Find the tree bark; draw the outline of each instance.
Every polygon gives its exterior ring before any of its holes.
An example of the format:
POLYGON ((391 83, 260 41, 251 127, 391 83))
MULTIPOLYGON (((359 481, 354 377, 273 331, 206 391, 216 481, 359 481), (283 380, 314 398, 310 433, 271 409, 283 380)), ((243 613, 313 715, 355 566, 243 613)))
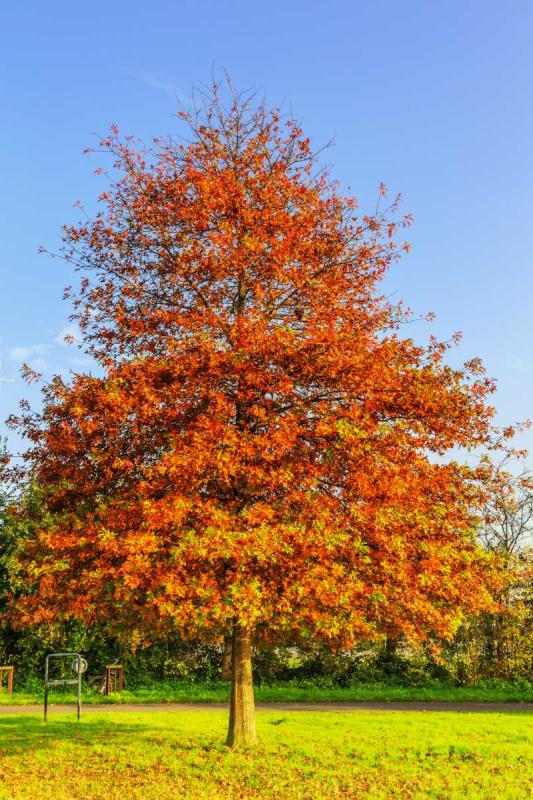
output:
POLYGON ((388 634, 385 643, 385 658, 387 662, 391 662, 395 658, 398 646, 399 641, 397 637, 393 637, 388 634))
POLYGON ((232 644, 232 677, 229 726, 226 744, 232 747, 251 745, 256 742, 255 711, 252 672, 252 634, 250 629, 236 624, 233 629, 232 644))
POLYGON ((233 640, 231 635, 226 635, 224 638, 224 649, 221 672, 221 680, 230 682, 232 675, 232 658, 233 640))

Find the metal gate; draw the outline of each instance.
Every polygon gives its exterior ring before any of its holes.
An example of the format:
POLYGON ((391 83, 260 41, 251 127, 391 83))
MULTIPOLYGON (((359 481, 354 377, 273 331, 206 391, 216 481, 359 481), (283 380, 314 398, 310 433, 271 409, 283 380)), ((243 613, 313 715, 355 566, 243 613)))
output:
POLYGON ((79 721, 81 713, 81 680, 82 674, 87 670, 87 661, 79 654, 72 651, 67 653, 53 653, 46 656, 45 666, 44 687, 44 721, 47 722, 48 706, 48 694, 51 687, 70 685, 77 685, 77 718, 79 721), (71 659, 71 670, 76 674, 76 678, 68 678, 50 679, 50 659, 71 659))

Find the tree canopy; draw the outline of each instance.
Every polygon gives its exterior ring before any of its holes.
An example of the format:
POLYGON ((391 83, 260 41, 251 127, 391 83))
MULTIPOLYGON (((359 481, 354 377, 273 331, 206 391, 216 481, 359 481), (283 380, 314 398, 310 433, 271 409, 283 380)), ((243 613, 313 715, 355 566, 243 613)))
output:
POLYGON ((490 465, 470 466, 452 457, 457 449, 492 448, 498 444, 489 397, 494 388, 477 358, 458 369, 445 363, 450 343, 430 339, 424 346, 401 334, 408 311, 385 297, 379 282, 406 247, 397 238, 411 219, 398 216, 396 200, 387 207, 383 186, 380 207, 371 215, 360 214, 355 198, 341 194, 297 123, 249 96, 232 93, 226 106, 216 85, 198 106, 179 115, 190 133, 189 140, 157 139, 149 149, 114 128, 97 149, 113 157, 98 215, 65 228, 62 256, 83 273, 80 291, 69 290, 85 348, 99 364, 99 374, 76 374, 68 381, 57 377, 43 388, 43 410, 24 409, 12 423, 30 440, 25 469, 42 487, 47 519, 21 553, 29 591, 16 610, 22 622, 39 622, 71 614, 146 638, 171 627, 187 637, 235 630, 271 640, 312 637, 343 647, 378 635, 404 633, 411 641, 452 634, 463 609, 475 610, 490 605, 491 559, 476 544, 475 531, 490 481, 490 465))

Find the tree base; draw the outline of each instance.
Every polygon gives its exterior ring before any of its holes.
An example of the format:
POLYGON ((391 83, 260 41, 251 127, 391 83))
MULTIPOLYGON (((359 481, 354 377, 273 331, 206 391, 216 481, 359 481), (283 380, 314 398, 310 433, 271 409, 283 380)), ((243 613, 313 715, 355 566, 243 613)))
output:
POLYGON ((233 631, 232 642, 232 678, 229 725, 226 745, 233 748, 253 746, 257 740, 255 722, 255 708, 252 673, 252 635, 250 629, 235 624, 233 631))

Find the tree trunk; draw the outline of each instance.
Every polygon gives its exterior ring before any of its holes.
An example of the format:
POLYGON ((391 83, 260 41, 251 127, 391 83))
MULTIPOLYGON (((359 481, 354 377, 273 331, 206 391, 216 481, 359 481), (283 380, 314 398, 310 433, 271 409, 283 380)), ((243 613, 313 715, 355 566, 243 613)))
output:
POLYGON ((235 624, 233 629, 232 646, 232 677, 229 728, 226 744, 232 747, 254 744, 256 740, 254 696, 252 674, 252 637, 251 630, 235 624))
POLYGON ((232 671, 232 651, 233 647, 231 634, 224 636, 224 649, 221 672, 221 681, 231 681, 232 671))
POLYGON ((398 638, 387 635, 385 642, 385 658, 387 662, 391 662, 395 658, 397 650, 398 644, 398 638))

